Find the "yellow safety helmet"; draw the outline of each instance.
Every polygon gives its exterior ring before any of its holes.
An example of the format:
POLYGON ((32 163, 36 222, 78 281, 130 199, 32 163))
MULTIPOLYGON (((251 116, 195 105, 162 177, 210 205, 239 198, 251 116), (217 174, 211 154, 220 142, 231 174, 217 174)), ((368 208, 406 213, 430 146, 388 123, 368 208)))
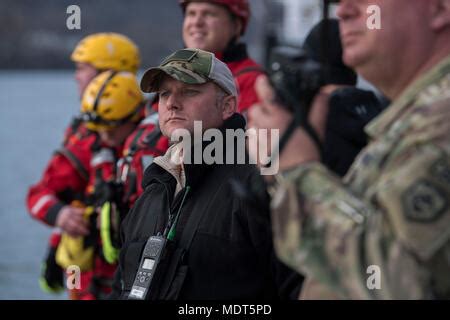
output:
POLYGON ((144 99, 139 86, 138 82, 134 73, 124 71, 120 72, 109 70, 98 75, 90 82, 85 91, 82 98, 81 109, 81 115, 86 124, 87 128, 94 131, 107 130, 111 129, 130 121, 134 122, 140 120, 140 111, 143 106, 144 99))
POLYGON ((132 40, 125 36, 117 33, 95 33, 84 38, 78 43, 71 56, 73 62, 88 63, 97 69, 102 70, 130 71, 131 72, 136 73, 140 65, 140 55, 139 50, 135 43, 132 40))

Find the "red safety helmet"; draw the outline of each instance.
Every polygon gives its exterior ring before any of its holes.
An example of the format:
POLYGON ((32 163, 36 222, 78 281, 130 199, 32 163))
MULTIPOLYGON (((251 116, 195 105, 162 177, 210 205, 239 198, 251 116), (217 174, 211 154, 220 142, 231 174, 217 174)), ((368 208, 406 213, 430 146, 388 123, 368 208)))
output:
POLYGON ((179 0, 179 4, 181 5, 184 11, 189 2, 210 2, 215 4, 222 5, 228 8, 232 14, 238 17, 242 20, 242 30, 241 35, 244 34, 250 17, 250 9, 249 5, 248 0, 179 0))

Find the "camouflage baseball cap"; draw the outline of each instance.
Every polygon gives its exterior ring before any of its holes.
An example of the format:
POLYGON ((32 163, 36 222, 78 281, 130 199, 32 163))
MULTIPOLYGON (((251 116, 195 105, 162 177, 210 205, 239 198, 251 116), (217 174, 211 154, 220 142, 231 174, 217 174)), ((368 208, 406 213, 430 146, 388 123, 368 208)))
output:
POLYGON ((142 92, 154 92, 158 91, 162 76, 166 74, 179 81, 189 84, 202 84, 211 81, 215 83, 229 94, 237 97, 237 90, 232 73, 225 63, 216 58, 214 54, 209 52, 198 49, 183 49, 177 51, 169 56, 157 67, 148 69, 144 74, 140 84, 142 92))

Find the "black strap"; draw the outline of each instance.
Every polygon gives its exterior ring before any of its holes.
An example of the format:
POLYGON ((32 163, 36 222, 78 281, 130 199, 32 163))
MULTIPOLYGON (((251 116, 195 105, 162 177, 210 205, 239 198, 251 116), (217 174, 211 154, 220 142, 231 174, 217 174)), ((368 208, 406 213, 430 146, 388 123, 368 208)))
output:
POLYGON ((324 154, 323 144, 320 139, 318 134, 308 121, 300 121, 300 123, 298 118, 294 116, 280 140, 278 147, 278 153, 272 154, 269 164, 266 166, 270 166, 273 162, 275 158, 280 156, 287 143, 290 139, 296 128, 300 127, 303 128, 313 141, 318 149, 321 159, 323 158, 324 154))
POLYGON ((144 132, 145 130, 146 129, 141 127, 135 136, 130 146, 128 154, 131 158, 137 150, 138 148, 138 143, 140 138, 144 132))
POLYGON ((105 90, 107 85, 118 72, 117 71, 113 71, 102 85, 96 96, 93 107, 93 111, 96 112, 97 110, 100 99, 103 94, 104 90, 105 90))
POLYGON ((71 127, 72 133, 75 133, 78 129, 83 121, 81 117, 79 116, 75 116, 75 118, 74 116, 72 120, 71 127))
POLYGON ((77 132, 83 122, 82 118, 79 116, 74 116, 70 125, 70 132, 68 132, 64 138, 63 146, 66 146, 69 141, 69 138, 75 134, 77 134, 77 132))
MULTIPOLYGON (((137 189, 137 178, 136 173, 129 169, 127 177, 129 184, 128 182, 129 187, 127 192, 124 196, 124 200, 128 202, 132 195, 136 193, 137 189)), ((161 131, 160 131, 159 127, 155 127, 155 129, 144 138, 144 143, 147 147, 152 148, 156 145, 156 143, 161 135, 161 131)), ((140 138, 145 131, 145 128, 140 128, 140 129, 133 140, 130 146, 127 157, 130 160, 139 149, 138 143, 140 138)))
MULTIPOLYGON (((148 148, 154 148, 162 134, 160 129, 159 126, 155 126, 154 130, 152 130, 149 134, 145 136, 143 140, 143 144, 148 148)), ((128 155, 132 157, 139 149, 139 140, 142 135, 145 131, 146 127, 141 127, 130 145, 128 155)))
POLYGON ((75 168, 83 179, 88 180, 89 180, 89 174, 88 170, 84 167, 80 160, 69 150, 66 148, 61 148, 54 152, 57 154, 59 154, 63 156, 69 160, 69 161, 75 168))
POLYGON ((323 144, 320 139, 318 134, 314 128, 313 128, 309 122, 310 121, 307 121, 302 124, 302 127, 306 132, 312 139, 318 149, 320 157, 323 158, 324 151, 323 148, 323 144))
POLYGON ((83 113, 83 121, 88 122, 92 122, 98 124, 104 124, 110 126, 114 126, 116 127, 124 124, 128 122, 140 112, 143 107, 144 109, 144 104, 140 103, 139 104, 133 111, 132 111, 126 116, 120 119, 116 120, 107 120, 103 118, 96 113, 96 111, 83 113))
POLYGON ((127 176, 128 184, 128 188, 127 193, 123 196, 124 202, 129 203, 131 196, 135 194, 137 191, 137 177, 135 172, 129 171, 127 176))
POLYGON ((162 135, 162 133, 159 127, 160 126, 155 126, 154 130, 150 133, 144 138, 144 142, 147 147, 154 148, 162 135))

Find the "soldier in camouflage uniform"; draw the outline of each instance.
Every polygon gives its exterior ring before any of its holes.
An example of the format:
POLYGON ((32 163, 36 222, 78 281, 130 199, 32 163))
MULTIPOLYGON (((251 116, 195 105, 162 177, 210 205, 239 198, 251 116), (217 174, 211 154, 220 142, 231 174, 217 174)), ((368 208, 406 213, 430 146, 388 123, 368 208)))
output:
MULTIPOLYGON (((302 129, 297 129, 280 157, 280 173, 273 184, 272 213, 277 254, 286 263, 308 277, 310 283, 315 283, 315 298, 386 299, 425 299, 450 298, 450 24, 450 0, 423 1, 419 0, 369 1, 381 8, 381 30, 364 29, 367 17, 366 12, 369 0, 341 0, 337 12, 340 20, 345 62, 374 84, 393 101, 390 107, 365 128, 371 142, 359 155, 346 176, 341 180, 319 163, 318 153, 310 139, 302 129), (419 16, 424 20, 420 25, 413 21, 419 16)), ((257 88, 262 102, 251 114, 253 128, 282 128, 287 126, 289 115, 274 103, 273 93, 266 79, 258 79, 257 88)), ((321 122, 310 118, 310 122, 317 128, 321 122)))

